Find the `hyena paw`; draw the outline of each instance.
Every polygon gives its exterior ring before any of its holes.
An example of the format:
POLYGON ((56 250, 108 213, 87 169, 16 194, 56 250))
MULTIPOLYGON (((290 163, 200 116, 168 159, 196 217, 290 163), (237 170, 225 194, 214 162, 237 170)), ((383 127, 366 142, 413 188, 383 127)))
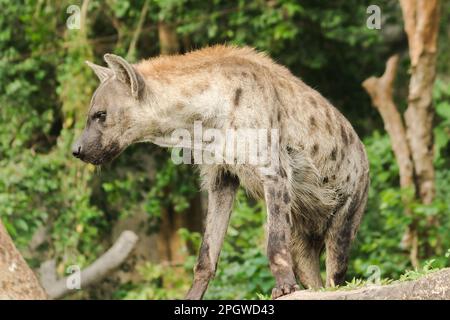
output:
POLYGON ((300 290, 300 287, 296 284, 281 284, 283 285, 278 285, 272 289, 272 299, 276 299, 284 295, 286 295, 294 292, 300 290))

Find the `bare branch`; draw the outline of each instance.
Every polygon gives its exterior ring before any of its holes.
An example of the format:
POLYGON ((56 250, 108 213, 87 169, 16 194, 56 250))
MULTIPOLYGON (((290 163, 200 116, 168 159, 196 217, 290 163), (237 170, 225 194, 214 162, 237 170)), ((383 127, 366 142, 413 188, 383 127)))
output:
MULTIPOLYGON (((138 240, 138 236, 133 231, 123 231, 111 248, 89 266, 82 270, 80 275, 81 287, 87 287, 103 279, 108 273, 117 268, 125 261, 135 246, 138 240)), ((48 294, 50 298, 57 299, 75 292, 67 287, 67 283, 68 277, 57 280, 55 266, 55 262, 52 260, 42 264, 40 269, 41 277, 41 282, 48 294)))
POLYGON ((411 153, 407 141, 405 128, 400 114, 393 100, 392 94, 393 88, 393 83, 395 78, 398 61, 398 56, 394 55, 387 60, 385 73, 379 78, 375 77, 371 77, 364 81, 362 85, 371 97, 373 105, 380 113, 383 119, 384 124, 392 143, 394 154, 399 165, 400 175, 400 184, 402 188, 413 186, 413 166, 411 158, 411 153))

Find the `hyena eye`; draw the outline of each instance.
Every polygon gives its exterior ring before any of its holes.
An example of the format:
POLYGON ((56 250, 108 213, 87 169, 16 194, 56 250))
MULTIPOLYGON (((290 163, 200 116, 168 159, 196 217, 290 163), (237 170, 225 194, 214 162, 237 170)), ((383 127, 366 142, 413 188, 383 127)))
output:
POLYGON ((98 111, 100 112, 96 112, 93 116, 93 119, 98 122, 104 122, 106 119, 106 111, 98 111))

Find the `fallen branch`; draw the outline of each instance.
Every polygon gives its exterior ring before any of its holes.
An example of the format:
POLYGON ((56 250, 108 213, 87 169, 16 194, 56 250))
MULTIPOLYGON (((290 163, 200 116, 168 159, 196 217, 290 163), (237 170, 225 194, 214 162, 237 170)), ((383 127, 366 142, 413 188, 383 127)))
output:
POLYGON ((280 298, 280 300, 438 300, 450 300, 450 268, 446 268, 426 275, 416 280, 400 282, 388 285, 372 285, 352 290, 322 291, 312 291, 310 290, 298 291, 280 298))
MULTIPOLYGON (((103 279, 108 273, 117 268, 125 261, 137 243, 138 237, 133 231, 123 231, 111 248, 89 266, 82 270, 80 274, 80 287, 83 288, 87 287, 103 279)), ((61 298, 69 294, 74 292, 74 289, 70 289, 67 283, 70 277, 66 277, 58 280, 56 273, 56 265, 53 259, 42 264, 40 268, 41 278, 41 282, 49 297, 53 299, 61 298)))

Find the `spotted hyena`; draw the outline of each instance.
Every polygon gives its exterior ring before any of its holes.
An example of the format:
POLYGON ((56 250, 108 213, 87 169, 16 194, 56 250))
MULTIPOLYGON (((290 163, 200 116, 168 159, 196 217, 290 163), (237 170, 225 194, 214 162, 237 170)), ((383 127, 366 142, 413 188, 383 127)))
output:
POLYGON ((132 143, 149 141, 163 146, 173 146, 173 142, 165 137, 182 128, 191 132, 195 121, 221 132, 231 128, 276 129, 279 133, 279 146, 275 155, 278 164, 271 174, 263 174, 258 165, 220 163, 199 165, 205 187, 209 196, 205 230, 192 285, 187 295, 188 299, 201 299, 215 273, 220 252, 226 232, 237 189, 241 184, 250 194, 265 200, 267 207, 267 253, 271 270, 277 283, 271 294, 275 298, 298 289, 297 280, 309 289, 323 286, 320 274, 319 258, 322 251, 326 249, 326 286, 333 286, 343 283, 347 267, 350 245, 355 236, 366 204, 369 182, 368 163, 364 147, 351 125, 338 110, 317 92, 267 56, 250 48, 216 46, 181 55, 159 57, 131 65, 119 56, 108 54, 104 56, 108 68, 88 63, 102 82, 93 95, 85 129, 73 148, 73 155, 82 160, 97 165, 113 159, 132 143))

